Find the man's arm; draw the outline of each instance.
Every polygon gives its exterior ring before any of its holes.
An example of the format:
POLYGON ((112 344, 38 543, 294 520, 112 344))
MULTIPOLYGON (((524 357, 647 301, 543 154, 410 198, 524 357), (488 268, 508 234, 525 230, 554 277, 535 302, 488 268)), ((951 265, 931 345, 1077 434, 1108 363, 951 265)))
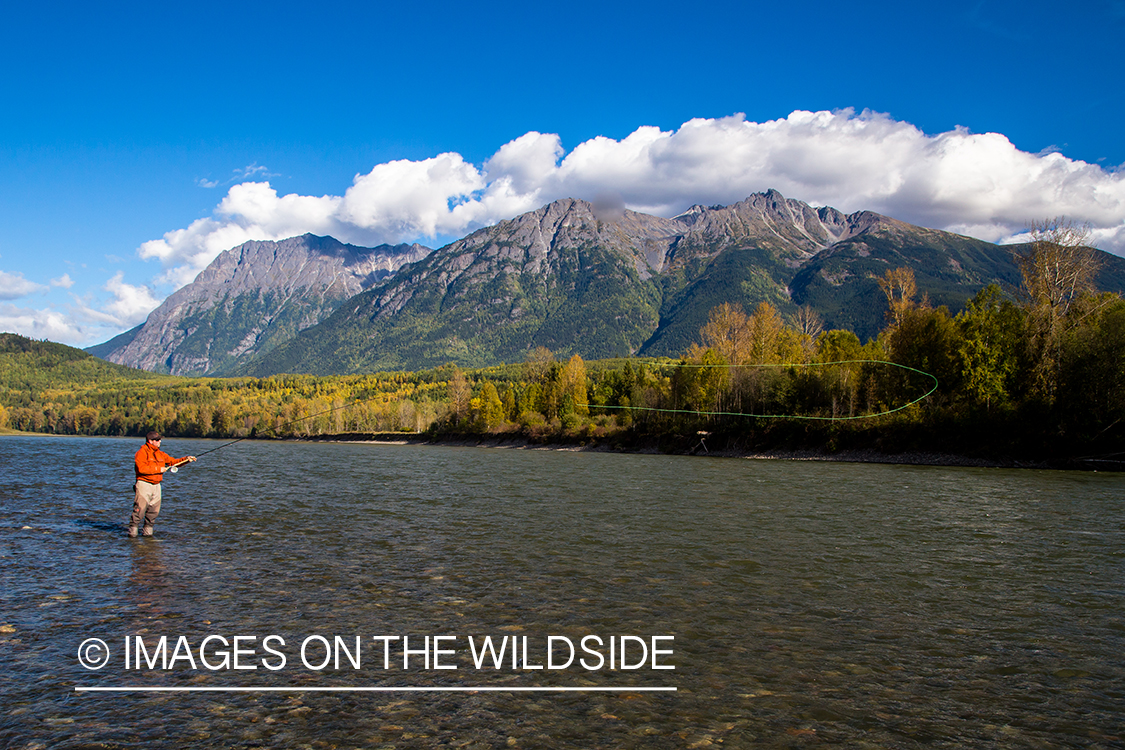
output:
POLYGON ((174 458, 161 452, 161 454, 169 464, 181 464, 187 462, 193 462, 197 460, 195 456, 187 456, 179 458, 174 458))

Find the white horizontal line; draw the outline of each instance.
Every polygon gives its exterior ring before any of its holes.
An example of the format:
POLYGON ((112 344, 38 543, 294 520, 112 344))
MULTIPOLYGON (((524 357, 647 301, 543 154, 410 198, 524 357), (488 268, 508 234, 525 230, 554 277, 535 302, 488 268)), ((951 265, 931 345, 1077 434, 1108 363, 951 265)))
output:
POLYGON ((75 692, 655 692, 659 691, 670 692, 678 691, 676 687, 512 687, 474 686, 438 687, 434 686, 418 687, 407 686, 375 687, 232 687, 173 687, 123 686, 121 687, 75 687, 75 692))

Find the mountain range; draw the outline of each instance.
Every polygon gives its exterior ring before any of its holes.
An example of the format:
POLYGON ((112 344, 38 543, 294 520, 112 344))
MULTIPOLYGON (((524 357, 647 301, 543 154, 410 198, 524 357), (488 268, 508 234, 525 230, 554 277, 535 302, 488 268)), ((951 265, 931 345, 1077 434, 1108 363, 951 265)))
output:
MULTIPOLYGON (((308 235, 277 243, 248 243, 223 254, 192 283, 169 298, 124 344, 110 342, 89 350, 117 363, 172 373, 268 375, 286 371, 325 374, 424 368, 451 362, 472 367, 522 360, 529 349, 544 345, 562 357, 576 353, 588 359, 634 355, 677 356, 695 341, 712 308, 724 302, 737 302, 749 311, 766 300, 787 314, 806 304, 821 315, 826 328, 847 328, 868 339, 884 327, 886 304, 875 280, 890 269, 907 265, 931 301, 957 310, 988 282, 1014 288, 1020 277, 1011 248, 909 224, 868 211, 846 214, 829 207, 814 207, 771 190, 728 206, 696 206, 671 219, 625 210, 607 211, 581 200, 565 199, 483 229, 432 252, 418 245, 363 249, 308 235), (300 258, 338 258, 343 268, 361 268, 356 258, 382 257, 379 273, 306 274, 300 282, 266 270, 296 267, 300 258), (349 288, 336 280, 343 274, 353 281, 349 288)), ((1125 291, 1125 259, 1103 253, 1102 289, 1125 291)))

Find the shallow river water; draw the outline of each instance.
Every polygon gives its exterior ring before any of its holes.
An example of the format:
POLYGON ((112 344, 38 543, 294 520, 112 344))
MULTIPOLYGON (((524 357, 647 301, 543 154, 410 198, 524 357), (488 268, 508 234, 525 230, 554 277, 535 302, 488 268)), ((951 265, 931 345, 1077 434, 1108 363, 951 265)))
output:
MULTIPOLYGON (((293 748, 535 747, 558 748, 799 747, 1123 747, 1125 735, 1125 475, 387 445, 240 442, 213 453, 167 478, 155 538, 127 539, 132 457, 141 440, 0 437, 0 746, 18 748, 262 747, 293 748), (475 662, 483 638, 520 648, 517 660, 475 662), (534 668, 566 662, 568 642, 578 653, 565 669, 534 668), (84 668, 80 658, 109 660, 98 670, 84 668)), ((199 454, 221 443, 168 439, 163 449, 174 455, 199 454)))

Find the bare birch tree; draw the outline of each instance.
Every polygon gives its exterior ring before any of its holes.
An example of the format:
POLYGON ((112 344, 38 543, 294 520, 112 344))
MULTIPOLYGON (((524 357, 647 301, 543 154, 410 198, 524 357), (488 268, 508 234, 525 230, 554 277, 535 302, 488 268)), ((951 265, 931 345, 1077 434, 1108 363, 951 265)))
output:
POLYGON ((887 298, 889 307, 887 315, 891 323, 896 327, 901 325, 906 312, 914 305, 914 297, 917 291, 916 280, 912 269, 908 267, 900 267, 886 272, 883 277, 876 279, 877 283, 887 298))
POLYGON ((1095 291, 1094 281, 1102 263, 1097 251, 1087 244, 1090 233, 1089 224, 1079 225, 1067 219, 1059 217, 1041 222, 1033 222, 1031 226, 1031 242, 1015 252, 1022 279, 1022 290, 1029 308, 1048 312, 1055 321, 1066 317, 1077 298, 1095 291))
POLYGON ((1079 300, 1093 296, 1096 290, 1095 280, 1102 263, 1097 251, 1088 245, 1090 230, 1089 224, 1077 224, 1063 216, 1031 224, 1031 242, 1014 250, 1015 258, 1021 274, 1022 286, 1020 291, 1028 316, 1028 342, 1035 356, 1035 381, 1041 392, 1048 397, 1053 396, 1056 384, 1060 350, 1063 335, 1071 325, 1070 315, 1079 300))

